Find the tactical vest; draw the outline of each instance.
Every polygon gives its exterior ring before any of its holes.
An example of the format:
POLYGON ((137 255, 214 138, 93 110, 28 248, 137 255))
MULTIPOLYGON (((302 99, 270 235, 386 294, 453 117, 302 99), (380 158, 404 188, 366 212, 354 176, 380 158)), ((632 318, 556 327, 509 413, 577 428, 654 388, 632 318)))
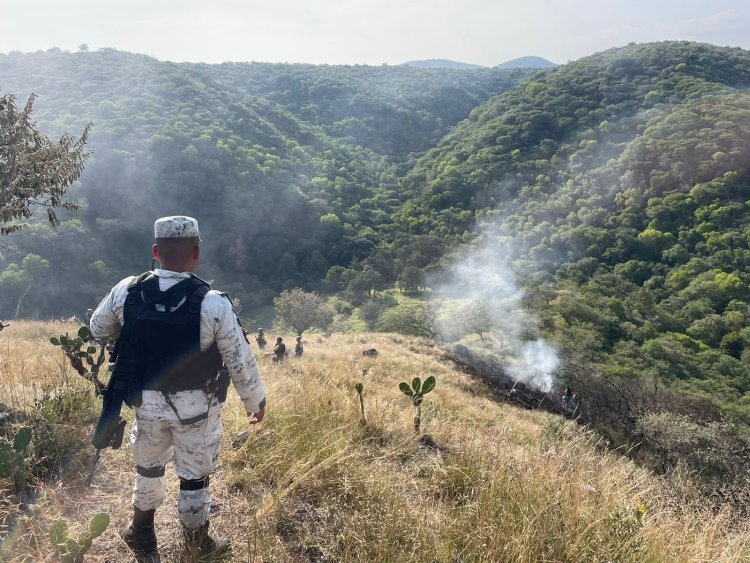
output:
POLYGON ((124 307, 124 323, 122 335, 126 339, 121 353, 127 357, 122 359, 129 364, 129 371, 139 381, 141 389, 171 393, 180 391, 205 389, 207 382, 215 378, 222 365, 222 359, 216 343, 202 353, 200 349, 200 338, 201 302, 210 288, 208 283, 194 276, 182 280, 164 292, 159 290, 159 278, 148 272, 138 277, 129 287, 124 307))

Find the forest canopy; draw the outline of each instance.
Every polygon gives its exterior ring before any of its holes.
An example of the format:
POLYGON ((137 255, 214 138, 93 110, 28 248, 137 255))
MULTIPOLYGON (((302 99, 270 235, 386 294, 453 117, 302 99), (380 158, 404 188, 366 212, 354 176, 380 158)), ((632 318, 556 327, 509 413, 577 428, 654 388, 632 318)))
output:
POLYGON ((487 252, 487 262, 507 262, 523 286, 525 304, 541 321, 529 329, 556 343, 568 360, 610 377, 653 377, 688 393, 711 398, 736 415, 750 421, 750 94, 750 51, 685 42, 663 42, 614 48, 550 70, 522 70, 248 64, 201 65, 171 63, 113 50, 0 55, 0 82, 4 92, 39 95, 33 114, 40 130, 53 136, 94 124, 89 144, 96 152, 71 192, 82 211, 64 215, 55 231, 43 219, 11 237, 0 253, 0 318, 15 315, 20 295, 29 292, 20 311, 26 317, 69 316, 89 308, 118 278, 149 268, 150 226, 157 216, 178 212, 199 217, 206 250, 205 272, 249 308, 268 303, 282 291, 297 288, 334 295, 337 315, 357 314, 366 326, 383 327, 416 307, 384 294, 390 287, 411 299, 426 295, 457 258, 483 249, 488 237, 515 251, 510 256, 487 252))

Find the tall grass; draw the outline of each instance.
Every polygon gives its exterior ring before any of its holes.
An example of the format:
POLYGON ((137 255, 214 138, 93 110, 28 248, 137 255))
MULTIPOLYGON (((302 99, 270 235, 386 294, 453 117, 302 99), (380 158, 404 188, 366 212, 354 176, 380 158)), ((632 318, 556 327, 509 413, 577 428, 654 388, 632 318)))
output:
MULTIPOLYGON (((494 401, 490 392, 416 339, 390 335, 334 335, 330 340, 306 335, 305 356, 278 364, 259 357, 269 396, 267 418, 259 427, 249 427, 238 399, 233 394, 224 414, 223 465, 214 480, 214 528, 233 539, 235 561, 390 561, 399 562, 540 561, 741 561, 750 557, 750 531, 725 512, 709 512, 687 480, 675 475, 667 481, 653 476, 617 454, 603 451, 595 435, 553 415, 522 410, 494 401), (414 436, 411 404, 398 390, 399 381, 435 375, 438 387, 424 399, 422 419, 424 438, 414 436), (361 426, 358 398, 353 385, 364 382, 368 424, 361 426), (364 358, 360 351, 374 346, 379 352, 378 358, 364 358)), ((128 520, 132 469, 128 450, 107 453, 92 490, 83 489, 84 465, 57 484, 43 487, 39 502, 22 533, 5 542, 0 558, 44 560, 50 557, 43 538, 50 521, 61 515, 81 525, 97 510, 109 510, 116 525, 128 520)), ((26 376, 8 384, 18 405, 28 405, 35 391, 26 389, 32 381, 65 380, 65 368, 44 340, 62 325, 16 322, 15 345, 8 346, 2 333, 0 362, 25 370, 26 376)), ((168 499, 156 515, 164 561, 177 560, 180 551, 174 507, 177 483, 172 475, 168 499)), ((94 543, 90 560, 124 560, 128 553, 111 529, 94 543)))

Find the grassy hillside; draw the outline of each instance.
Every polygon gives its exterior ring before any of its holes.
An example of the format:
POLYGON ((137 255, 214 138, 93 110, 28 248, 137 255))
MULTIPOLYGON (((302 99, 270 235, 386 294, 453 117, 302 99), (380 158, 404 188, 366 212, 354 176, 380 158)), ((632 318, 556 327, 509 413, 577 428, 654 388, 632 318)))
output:
MULTIPOLYGON (((604 451, 595 436, 556 416, 518 409, 495 401, 484 385, 460 372, 436 350, 417 339, 391 335, 307 335, 305 357, 278 365, 260 358, 270 400, 266 419, 258 428, 249 428, 234 392, 224 415, 222 467, 213 482, 216 511, 211 518, 217 529, 233 538, 235 561, 604 561, 740 561, 750 556, 750 529, 726 508, 715 513, 692 492, 689 480, 676 476, 665 482, 614 453, 604 451), (409 402, 397 389, 399 381, 429 374, 437 377, 437 388, 424 401, 422 439, 414 439, 409 402), (361 425, 354 383, 364 382, 367 425, 361 425), (378 358, 363 358, 361 350, 375 346, 380 351, 378 358)), ((25 517, 3 499, 0 512, 6 524, 15 518, 17 528, 0 543, 0 559, 11 561, 52 559, 45 537, 52 520, 63 517, 79 530, 91 515, 102 510, 112 513, 112 528, 94 542, 89 561, 124 560, 127 551, 114 532, 128 518, 132 471, 129 450, 106 451, 91 490, 82 486, 90 450, 87 446, 80 455, 70 455, 52 483, 38 483, 37 502, 25 517)), ((75 433, 82 441, 89 431, 93 413, 91 401, 79 396, 74 409, 64 407, 85 386, 68 371, 59 351, 48 344, 48 336, 76 327, 57 323, 17 322, 0 334, 0 362, 3 372, 0 393, 15 408, 37 405, 36 426, 60 435, 75 433)), ((180 548, 174 509, 177 481, 171 474, 167 500, 156 516, 164 560, 174 561, 180 548)), ((48 449, 40 457, 62 454, 48 449)))

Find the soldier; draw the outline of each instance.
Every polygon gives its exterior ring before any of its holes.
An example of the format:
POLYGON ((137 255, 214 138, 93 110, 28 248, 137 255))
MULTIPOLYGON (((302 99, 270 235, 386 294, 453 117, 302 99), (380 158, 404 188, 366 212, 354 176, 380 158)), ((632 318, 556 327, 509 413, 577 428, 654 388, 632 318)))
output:
POLYGON ((193 274, 201 256, 198 222, 191 217, 175 216, 158 219, 154 225, 155 243, 151 251, 162 267, 136 277, 128 277, 117 284, 97 307, 90 320, 91 333, 97 338, 110 338, 122 333, 118 363, 122 361, 129 374, 128 393, 136 418, 130 439, 136 468, 133 496, 134 516, 121 535, 139 562, 160 562, 154 525, 154 513, 164 499, 166 488, 165 466, 171 458, 180 481, 178 514, 187 548, 201 556, 219 556, 229 550, 229 539, 209 536, 210 476, 218 466, 221 414, 230 377, 242 401, 251 425, 263 420, 266 401, 264 387, 256 361, 227 294, 209 290, 208 284, 193 274), (215 377, 224 362, 224 381, 215 377))
POLYGON ((256 342, 260 350, 264 349, 267 342, 262 328, 258 328, 258 332, 256 336, 255 335, 256 342))
POLYGON ((281 337, 277 337, 276 344, 273 349, 274 355, 272 359, 275 362, 282 361, 287 355, 285 343, 281 337))
POLYGON ((301 336, 298 335, 296 338, 295 353, 295 357, 300 358, 303 354, 303 347, 301 339, 301 336))
POLYGON ((572 390, 568 385, 563 392, 562 397, 562 407, 564 412, 569 415, 573 415, 577 408, 577 393, 572 390))

